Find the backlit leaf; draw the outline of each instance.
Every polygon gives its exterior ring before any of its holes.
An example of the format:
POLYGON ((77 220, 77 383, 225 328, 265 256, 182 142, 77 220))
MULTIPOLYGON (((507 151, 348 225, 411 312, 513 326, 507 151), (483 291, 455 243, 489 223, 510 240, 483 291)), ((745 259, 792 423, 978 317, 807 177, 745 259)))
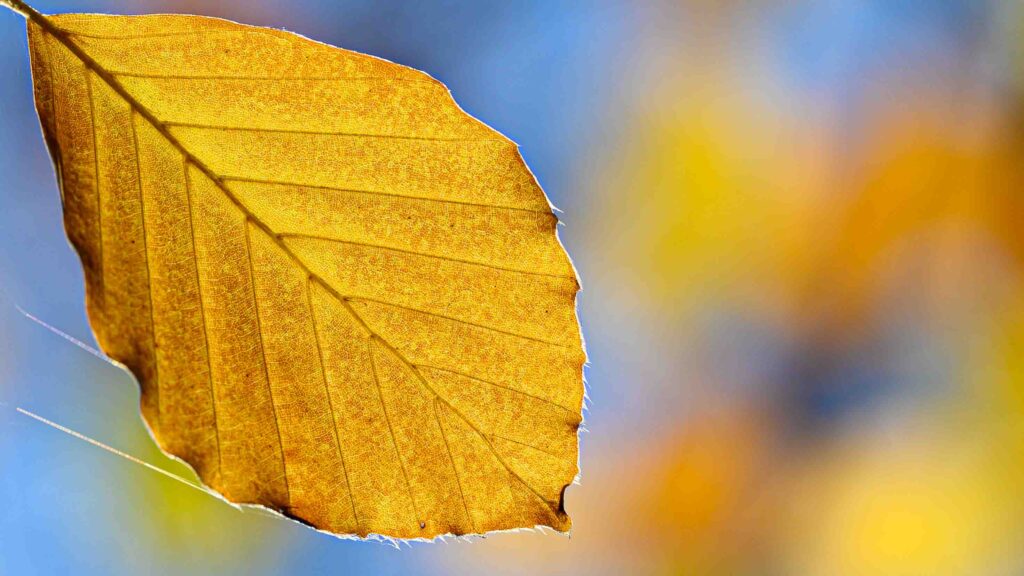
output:
POLYGON ((142 387, 142 413, 160 447, 191 465, 203 481, 232 502, 258 504, 332 533, 417 538, 543 525, 569 530, 562 495, 577 473, 577 430, 581 421, 583 352, 574 306, 579 283, 555 232, 557 219, 513 142, 460 111, 443 85, 418 71, 279 31, 203 17, 67 15, 44 17, 31 12, 28 27, 37 108, 60 181, 66 229, 85 269, 88 317, 102 349, 134 373, 142 387))

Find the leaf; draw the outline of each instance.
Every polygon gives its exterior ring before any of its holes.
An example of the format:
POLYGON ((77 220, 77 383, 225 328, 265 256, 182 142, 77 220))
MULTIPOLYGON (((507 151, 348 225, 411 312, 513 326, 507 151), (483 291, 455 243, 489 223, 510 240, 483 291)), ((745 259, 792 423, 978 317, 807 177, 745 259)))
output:
POLYGON ((142 413, 161 449, 191 464, 203 482, 233 502, 262 505, 324 531, 415 539, 543 525, 569 530, 562 494, 577 472, 577 431, 581 422, 583 353, 574 304, 579 282, 556 236, 557 219, 513 143, 460 110, 443 85, 421 72, 279 31, 195 16, 40 15, 26 7, 36 104, 60 183, 66 230, 84 265, 89 320, 102 350, 129 369, 140 382, 142 413))

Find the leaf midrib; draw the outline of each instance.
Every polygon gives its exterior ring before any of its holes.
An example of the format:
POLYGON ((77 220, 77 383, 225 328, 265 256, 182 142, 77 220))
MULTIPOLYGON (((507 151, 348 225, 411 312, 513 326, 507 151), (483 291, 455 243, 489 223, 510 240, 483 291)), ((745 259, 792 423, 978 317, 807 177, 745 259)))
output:
POLYGON ((370 340, 376 340, 402 362, 428 392, 458 415, 483 441, 497 461, 518 481, 542 502, 557 522, 560 515, 555 505, 546 499, 511 467, 499 453, 483 431, 430 385, 414 363, 369 326, 359 313, 352 307, 349 299, 314 272, 292 251, 276 232, 245 205, 202 160, 195 156, 165 127, 164 123, 142 104, 111 74, 69 37, 67 33, 41 14, 34 11, 29 14, 29 19, 41 27, 44 32, 57 40, 105 82, 141 116, 147 120, 163 137, 183 155, 186 161, 194 166, 210 179, 245 216, 247 223, 252 223, 271 239, 307 276, 310 281, 316 282, 341 304, 346 311, 366 332, 370 340))

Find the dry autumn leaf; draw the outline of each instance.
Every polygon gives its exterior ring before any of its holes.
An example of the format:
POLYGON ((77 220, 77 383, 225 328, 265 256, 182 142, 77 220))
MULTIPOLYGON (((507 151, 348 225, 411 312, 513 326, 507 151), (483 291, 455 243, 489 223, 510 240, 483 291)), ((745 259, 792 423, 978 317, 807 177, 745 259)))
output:
POLYGON ((575 311, 578 279, 556 235, 557 219, 514 143, 461 111, 443 85, 421 72, 276 30, 193 16, 41 15, 18 0, 1 0, 27 16, 36 104, 60 184, 67 233, 84 264, 89 321, 104 352, 130 369, 141 384, 142 413, 161 449, 190 463, 204 483, 235 503, 259 504, 330 533, 416 538, 546 525, 565 532, 571 524, 563 506, 564 490, 577 474, 577 433, 581 420, 584 356, 575 311))

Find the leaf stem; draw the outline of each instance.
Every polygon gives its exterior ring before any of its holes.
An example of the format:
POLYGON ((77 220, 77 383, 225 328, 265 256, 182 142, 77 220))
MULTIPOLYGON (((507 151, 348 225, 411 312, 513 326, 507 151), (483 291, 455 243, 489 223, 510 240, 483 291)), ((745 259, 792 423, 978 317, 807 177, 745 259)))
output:
POLYGON ((35 10, 31 7, 21 0, 0 0, 0 5, 5 6, 15 12, 30 20, 35 20, 42 19, 43 15, 35 10))

